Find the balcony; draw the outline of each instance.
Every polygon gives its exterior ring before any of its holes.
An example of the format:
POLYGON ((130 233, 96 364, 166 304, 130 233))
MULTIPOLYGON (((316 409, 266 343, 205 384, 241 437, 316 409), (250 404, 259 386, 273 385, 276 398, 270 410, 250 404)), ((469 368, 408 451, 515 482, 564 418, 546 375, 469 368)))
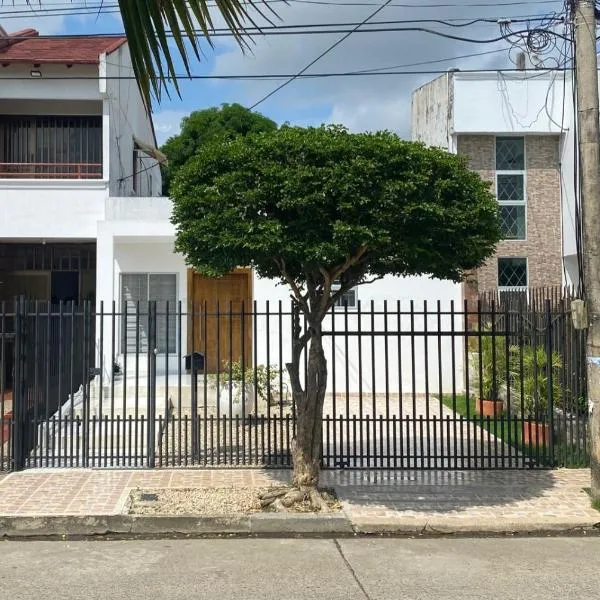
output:
POLYGON ((0 115, 0 179, 71 180, 84 180, 103 179, 102 135, 102 120, 100 116, 26 116, 0 115))
POLYGON ((0 179, 101 179, 103 174, 103 167, 102 163, 59 163, 50 162, 46 163, 0 163, 0 179))

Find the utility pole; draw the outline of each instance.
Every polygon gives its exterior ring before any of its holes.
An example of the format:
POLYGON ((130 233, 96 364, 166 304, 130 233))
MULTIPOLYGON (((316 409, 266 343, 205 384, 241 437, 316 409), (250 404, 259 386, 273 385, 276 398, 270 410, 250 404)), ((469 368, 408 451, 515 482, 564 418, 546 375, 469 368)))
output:
POLYGON ((590 416, 591 463, 591 483, 593 496, 600 499, 600 154, 599 150, 600 126, 596 41, 595 0, 571 0, 572 13, 575 21, 577 118, 579 137, 579 161, 581 177, 581 199, 583 226, 583 253, 585 298, 589 320, 586 351, 587 367, 587 387, 590 416))

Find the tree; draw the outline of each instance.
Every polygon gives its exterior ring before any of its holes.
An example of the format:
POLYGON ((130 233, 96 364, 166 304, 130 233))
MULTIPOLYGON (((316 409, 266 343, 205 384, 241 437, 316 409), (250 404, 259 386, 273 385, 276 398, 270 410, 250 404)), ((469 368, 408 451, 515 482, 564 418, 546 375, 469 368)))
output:
MULTIPOLYGON (((199 61, 202 52, 198 40, 205 37, 212 45, 211 32, 214 28, 212 10, 219 13, 240 46, 247 47, 243 29, 248 21, 253 26, 252 12, 257 13, 268 19, 267 13, 275 14, 274 10, 263 0, 220 0, 210 3, 206 0, 118 0, 118 4, 128 42, 132 60, 132 66, 142 94, 149 105, 151 92, 160 100, 161 90, 172 82, 179 93, 178 74, 173 58, 174 53, 172 43, 183 62, 183 66, 187 75, 191 75, 189 48, 199 61), (184 46, 187 39, 189 47, 184 46)), ((43 0, 36 0, 36 3, 44 4, 43 0)), ((34 0, 26 0, 32 4, 34 0)))
POLYGON ((163 194, 168 195, 171 181, 181 166, 187 162, 203 145, 211 141, 228 139, 241 135, 277 130, 277 123, 257 112, 253 112, 239 104, 224 104, 221 106, 193 112, 182 120, 180 133, 168 139, 161 149, 168 159, 168 164, 163 166, 163 194))
POLYGON ((292 449, 294 489, 276 503, 280 508, 308 495, 316 506, 323 508, 317 489, 322 445, 322 412, 326 391, 327 363, 322 344, 322 320, 337 298, 349 289, 387 275, 426 275, 459 281, 466 270, 476 268, 493 252, 500 235, 496 202, 486 182, 469 169, 461 157, 414 142, 403 141, 393 133, 351 134, 341 127, 301 128, 285 127, 275 132, 231 140, 227 143, 206 145, 179 173, 171 189, 174 201, 173 220, 177 230, 176 249, 184 254, 189 264, 206 276, 221 276, 239 266, 252 266, 261 277, 276 278, 288 284, 297 307, 307 324, 304 329, 296 319, 291 360, 287 364, 297 416, 295 437, 292 449), (304 382, 300 376, 301 356, 308 350, 308 362, 304 382))

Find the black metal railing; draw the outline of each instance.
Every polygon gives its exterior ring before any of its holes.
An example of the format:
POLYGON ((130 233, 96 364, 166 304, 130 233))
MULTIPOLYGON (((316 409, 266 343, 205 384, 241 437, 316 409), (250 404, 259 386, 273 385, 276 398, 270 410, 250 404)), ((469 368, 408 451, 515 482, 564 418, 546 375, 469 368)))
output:
MULTIPOLYGON (((1 422, 0 469, 33 467, 57 467, 290 466, 296 416, 285 366, 291 358, 292 326, 298 314, 292 305, 280 303, 183 306, 179 303, 149 302, 120 310, 117 306, 59 305, 18 302, 2 308, 0 355, 3 365, 0 393, 1 422), (158 344, 159 339, 175 339, 175 346, 158 344)), ((353 310, 338 306, 324 319, 324 343, 328 360, 328 384, 323 417, 323 468, 463 469, 534 468, 587 465, 589 461, 585 380, 584 332, 573 329, 568 305, 545 300, 543 308, 481 302, 474 304, 395 302, 360 304, 353 310)))

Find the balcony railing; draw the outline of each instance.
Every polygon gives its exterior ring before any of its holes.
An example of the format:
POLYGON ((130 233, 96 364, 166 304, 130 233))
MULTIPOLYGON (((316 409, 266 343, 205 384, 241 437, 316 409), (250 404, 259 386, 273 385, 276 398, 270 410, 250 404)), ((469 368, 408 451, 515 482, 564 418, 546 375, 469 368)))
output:
POLYGON ((102 163, 59 163, 55 162, 39 163, 13 163, 0 162, 0 179, 102 179, 103 171, 102 163))

